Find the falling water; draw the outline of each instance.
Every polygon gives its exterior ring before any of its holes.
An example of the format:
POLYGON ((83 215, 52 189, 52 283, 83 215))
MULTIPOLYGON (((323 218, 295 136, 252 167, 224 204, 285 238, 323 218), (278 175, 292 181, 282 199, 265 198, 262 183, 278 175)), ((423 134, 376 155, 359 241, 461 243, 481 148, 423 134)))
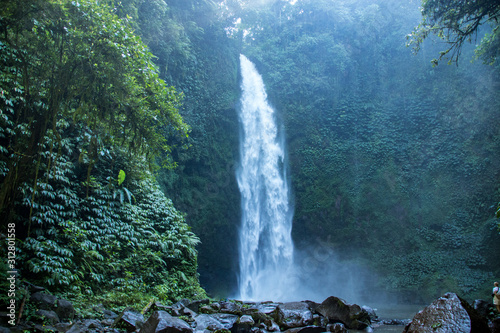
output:
POLYGON ((237 171, 237 180, 241 195, 242 221, 241 220, 239 261, 240 265, 239 286, 240 298, 244 300, 284 300, 290 294, 292 287, 293 245, 291 237, 292 219, 292 210, 289 203, 289 195, 286 171, 284 141, 277 126, 273 108, 268 104, 264 84, 254 65, 244 55, 240 55, 242 79, 241 87, 242 91, 240 112, 239 117, 241 126, 240 133, 240 166, 237 171))

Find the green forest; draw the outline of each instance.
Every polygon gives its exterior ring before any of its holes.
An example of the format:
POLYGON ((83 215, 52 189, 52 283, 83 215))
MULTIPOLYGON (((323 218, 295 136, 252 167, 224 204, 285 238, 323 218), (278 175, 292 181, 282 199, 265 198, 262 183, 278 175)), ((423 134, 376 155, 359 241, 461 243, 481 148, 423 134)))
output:
MULTIPOLYGON (((496 61, 500 48, 498 24, 500 5, 488 0, 486 8, 459 1, 416 0, 223 0, 2 0, 0 8, 0 243, 0 278, 6 290, 8 273, 15 268, 20 291, 22 280, 80 302, 139 303, 155 298, 168 303, 182 298, 231 297, 236 293, 238 274, 238 234, 240 219, 240 195, 234 174, 239 162, 238 110, 240 94, 239 54, 247 56, 262 74, 270 101, 284 125, 294 207, 292 236, 299 255, 297 264, 309 274, 350 268, 375 295, 389 295, 402 302, 426 302, 450 290, 469 299, 490 297, 491 284, 500 277, 500 229, 496 215, 500 198, 500 64, 496 61)), ((8 303, 7 294, 2 292, 1 303, 8 303)), ((25 294, 16 293, 19 302, 25 294)))

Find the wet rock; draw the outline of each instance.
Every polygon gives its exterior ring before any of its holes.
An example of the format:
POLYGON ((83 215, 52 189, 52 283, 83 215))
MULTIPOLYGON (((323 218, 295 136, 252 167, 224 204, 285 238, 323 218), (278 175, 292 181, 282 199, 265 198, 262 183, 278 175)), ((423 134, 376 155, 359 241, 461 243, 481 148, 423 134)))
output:
POLYGON ((60 322, 60 320, 56 312, 47 310, 37 310, 35 313, 36 316, 40 317, 41 320, 51 325, 53 325, 60 322))
POLYGON ((473 302, 473 307, 481 316, 488 317, 490 310, 490 303, 484 300, 478 299, 473 302))
POLYGON ((432 333, 436 332, 471 333, 475 333, 490 332, 486 320, 479 315, 468 303, 461 299, 455 293, 448 293, 439 298, 414 316, 413 320, 405 328, 404 333, 432 333))
POLYGON ((212 331, 223 330, 231 330, 239 318, 237 315, 220 313, 216 314, 211 314, 213 315, 205 314, 201 314, 195 317, 195 331, 201 331, 208 330, 212 331))
POLYGON ((237 333, 246 333, 250 332, 252 327, 254 326, 255 322, 251 316, 249 315, 243 315, 237 320, 234 331, 237 333))
POLYGON ((220 302, 220 310, 218 310, 222 313, 224 313, 236 315, 241 315, 242 313, 242 309, 241 305, 233 302, 220 302))
POLYGON ((103 331, 103 327, 99 321, 94 319, 85 319, 87 320, 79 321, 77 322, 72 325, 66 333, 85 333, 91 331, 103 331))
POLYGON ((266 302, 262 302, 264 303, 259 303, 255 305, 255 309, 256 308, 261 312, 267 315, 271 315, 276 312, 279 305, 278 303, 266 302))
POLYGON ((364 305, 363 304, 362 309, 368 313, 369 317, 371 322, 377 321, 378 319, 378 317, 374 309, 368 306, 364 305))
POLYGON ((217 312, 216 308, 215 310, 211 305, 208 305, 200 307, 199 312, 199 313, 204 314, 213 314, 217 312))
POLYGON ((370 319, 368 313, 362 309, 359 305, 346 303, 341 299, 334 296, 331 296, 321 303, 316 310, 316 312, 322 315, 332 323, 341 322, 349 329, 353 329, 362 330, 370 325, 370 319))
POLYGON ((72 302, 69 301, 64 299, 58 299, 57 301, 57 305, 56 312, 59 318, 63 321, 69 320, 67 321, 73 320, 73 319, 75 315, 75 310, 73 306, 72 302))
POLYGON ((209 304, 211 300, 207 299, 203 299, 201 300, 196 300, 189 303, 186 307, 197 313, 200 312, 200 308, 209 304))
POLYGON ((300 327, 304 327, 313 324, 313 316, 308 304, 304 302, 289 302, 278 305, 279 312, 278 313, 278 318, 274 318, 281 327, 286 329, 300 327))
POLYGON ((118 316, 119 315, 110 310, 104 309, 103 311, 102 309, 103 319, 110 319, 115 320, 118 316))
POLYGON ((190 333, 194 330, 183 320, 179 318, 174 317, 168 313, 160 310, 154 312, 143 326, 139 332, 142 333, 190 333))
POLYGON ((338 333, 348 333, 348 331, 344 325, 345 324, 339 323, 332 323, 334 324, 329 324, 327 325, 326 330, 327 332, 338 333))
POLYGON ((119 328, 123 328, 127 330, 127 332, 133 332, 142 326, 145 320, 143 315, 131 309, 125 309, 115 320, 113 326, 119 328))
POLYGON ((45 310, 53 310, 55 307, 57 301, 57 297, 43 292, 37 292, 33 294, 32 294, 30 298, 30 301, 34 303, 37 307, 38 309, 45 310))
POLYGON ((65 333, 66 332, 73 326, 73 323, 65 322, 61 323, 58 323, 53 326, 56 328, 57 332, 65 333))
POLYGON ((318 314, 313 314, 313 325, 317 326, 326 327, 328 323, 328 319, 318 314))

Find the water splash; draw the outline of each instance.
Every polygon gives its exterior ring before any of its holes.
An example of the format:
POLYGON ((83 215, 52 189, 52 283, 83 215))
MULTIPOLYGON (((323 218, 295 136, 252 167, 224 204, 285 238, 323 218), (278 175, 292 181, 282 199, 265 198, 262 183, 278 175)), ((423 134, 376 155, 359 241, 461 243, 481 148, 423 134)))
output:
POLYGON ((284 141, 276 123, 275 110, 267 103, 267 96, 262 78, 253 64, 244 55, 240 55, 242 81, 241 86, 242 92, 240 114, 240 164, 236 176, 241 195, 242 217, 239 244, 239 259, 240 267, 239 284, 240 300, 284 300, 291 295, 293 280, 293 243, 291 238, 292 218, 293 212, 289 203, 289 193, 286 172, 284 141))

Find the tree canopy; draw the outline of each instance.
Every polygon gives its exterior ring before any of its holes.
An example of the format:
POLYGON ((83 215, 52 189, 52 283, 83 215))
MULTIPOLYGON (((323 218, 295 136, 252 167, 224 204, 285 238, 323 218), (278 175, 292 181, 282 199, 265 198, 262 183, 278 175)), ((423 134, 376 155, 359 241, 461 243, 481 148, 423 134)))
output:
POLYGON ((436 65, 441 60, 448 57, 448 63, 458 62, 464 43, 469 42, 475 42, 480 34, 480 29, 482 25, 488 25, 489 29, 482 30, 487 31, 481 41, 476 51, 478 56, 482 58, 484 62, 491 64, 495 63, 500 52, 500 43, 499 39, 500 35, 499 23, 500 17, 500 3, 495 0, 466 0, 422 0, 422 22, 414 29, 413 33, 408 36, 409 44, 413 45, 415 52, 419 51, 424 40, 428 38, 431 34, 443 39, 447 46, 445 50, 439 52, 439 57, 431 61, 436 65))

